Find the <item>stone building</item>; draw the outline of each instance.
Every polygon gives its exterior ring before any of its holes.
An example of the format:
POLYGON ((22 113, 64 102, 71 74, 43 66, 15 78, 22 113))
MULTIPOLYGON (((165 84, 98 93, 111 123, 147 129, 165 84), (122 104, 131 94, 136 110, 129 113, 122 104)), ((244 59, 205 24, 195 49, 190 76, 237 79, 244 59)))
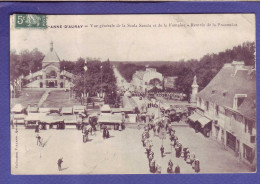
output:
POLYGON ((29 75, 24 77, 24 80, 23 87, 28 88, 68 88, 72 87, 73 83, 72 85, 73 74, 66 71, 62 68, 60 68, 60 60, 57 54, 54 49, 52 41, 50 44, 50 49, 48 53, 45 56, 42 62, 42 70, 38 71, 34 73, 29 72, 31 73, 29 75))
POLYGON ((133 76, 132 81, 131 83, 135 91, 141 92, 145 92, 153 88, 154 87, 158 87, 156 88, 162 89, 162 87, 163 77, 161 73, 157 72, 155 68, 149 68, 147 67, 145 71, 136 71, 133 76))
POLYGON ((200 122, 201 117, 207 118, 209 123, 211 121, 211 136, 224 145, 225 148, 233 151, 236 156, 256 169, 256 71, 254 67, 245 66, 243 62, 234 61, 234 62, 225 65, 205 88, 197 94, 197 107, 196 111, 193 115, 193 120, 199 122, 203 127, 203 122, 200 122))

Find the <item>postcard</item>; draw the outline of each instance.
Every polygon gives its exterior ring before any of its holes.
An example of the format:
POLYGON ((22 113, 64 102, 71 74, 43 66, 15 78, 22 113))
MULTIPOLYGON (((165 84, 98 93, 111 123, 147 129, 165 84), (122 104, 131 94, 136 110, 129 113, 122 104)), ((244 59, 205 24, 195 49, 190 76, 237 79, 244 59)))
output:
POLYGON ((15 175, 98 174, 193 174, 216 173, 249 173, 256 172, 257 153, 256 148, 256 89, 255 14, 168 14, 68 15, 24 14, 10 14, 10 99, 11 173, 15 175))

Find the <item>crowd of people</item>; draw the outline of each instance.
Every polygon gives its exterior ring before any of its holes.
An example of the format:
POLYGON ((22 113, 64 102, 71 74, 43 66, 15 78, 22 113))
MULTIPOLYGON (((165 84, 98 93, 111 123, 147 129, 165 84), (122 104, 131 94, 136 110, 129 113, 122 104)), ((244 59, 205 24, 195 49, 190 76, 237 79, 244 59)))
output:
MULTIPOLYGON (((148 161, 149 165, 149 169, 151 173, 161 173, 162 169, 160 165, 156 161, 154 158, 154 153, 152 149, 153 147, 153 143, 151 139, 150 140, 150 135, 149 130, 153 130, 155 136, 161 132, 159 131, 163 131, 165 130, 169 136, 171 142, 171 146, 174 148, 175 152, 175 157, 178 158, 184 158, 184 161, 192 167, 196 173, 200 172, 200 163, 198 159, 196 158, 195 153, 190 153, 190 151, 188 147, 184 147, 178 139, 176 132, 172 127, 167 124, 164 126, 163 122, 157 122, 158 129, 155 128, 156 124, 150 124, 144 127, 144 131, 142 134, 142 143, 146 150, 146 154, 148 161)), ((172 160, 170 159, 168 163, 167 173, 170 174, 174 174, 172 173, 179 174, 181 171, 180 166, 176 165, 174 169, 173 165, 174 167, 172 160)), ((161 155, 162 159, 164 156, 164 147, 162 144, 160 148, 161 155)))
POLYGON ((170 136, 171 146, 173 146, 175 149, 175 154, 176 158, 178 158, 183 157, 187 164, 190 164, 196 173, 200 172, 200 163, 198 159, 196 158, 195 153, 190 153, 188 147, 183 147, 176 134, 176 132, 171 126, 167 126, 169 127, 166 127, 166 132, 167 130, 170 136))

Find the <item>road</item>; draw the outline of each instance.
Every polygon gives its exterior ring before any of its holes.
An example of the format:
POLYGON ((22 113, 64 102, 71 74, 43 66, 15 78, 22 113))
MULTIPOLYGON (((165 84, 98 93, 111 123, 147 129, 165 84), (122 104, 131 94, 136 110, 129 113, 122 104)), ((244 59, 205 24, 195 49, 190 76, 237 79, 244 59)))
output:
MULTIPOLYGON (((19 174, 149 174, 148 160, 141 142, 141 135, 143 130, 131 129, 130 128, 123 131, 110 131, 111 138, 103 140, 102 136, 102 132, 97 132, 96 136, 90 136, 90 142, 82 143, 82 132, 74 129, 58 130, 49 130, 41 131, 40 135, 46 143, 45 147, 36 146, 36 135, 34 130, 24 129, 19 129, 16 134, 15 129, 11 129, 12 149, 11 159, 12 173, 19 174), (63 171, 58 171, 57 164, 57 160, 63 156, 63 171), (15 168, 15 162, 19 163, 17 168, 15 168)), ((191 152, 194 152, 200 161, 201 169, 201 173, 227 173, 250 172, 250 168, 237 160, 231 153, 226 151, 215 141, 204 137, 200 134, 196 134, 193 129, 186 127, 176 127, 175 129, 180 141, 184 146, 188 146, 191 152)), ((151 138, 154 145, 152 149, 154 151, 156 162, 162 166, 162 173, 166 173, 168 160, 172 159, 174 167, 178 164, 181 169, 181 173, 195 173, 191 166, 185 163, 183 158, 175 158, 174 150, 171 154, 170 140, 168 136, 163 142, 165 149, 165 157, 161 159, 160 152, 161 140, 150 131, 151 138)))
POLYGON ((115 76, 117 80, 117 85, 119 88, 128 89, 130 88, 130 83, 126 81, 124 77, 123 77, 115 66, 114 65, 113 69, 115 76))

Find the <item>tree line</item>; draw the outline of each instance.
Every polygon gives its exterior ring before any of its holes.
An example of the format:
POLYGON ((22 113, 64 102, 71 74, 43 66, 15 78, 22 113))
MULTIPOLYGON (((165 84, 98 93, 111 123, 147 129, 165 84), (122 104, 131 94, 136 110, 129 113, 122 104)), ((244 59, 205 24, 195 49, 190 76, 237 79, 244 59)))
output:
MULTIPOLYGON (((149 67, 156 68, 158 72, 162 73, 163 77, 172 76, 177 76, 175 83, 175 88, 174 92, 181 92, 187 95, 187 98, 189 98, 191 91, 191 87, 195 74, 197 77, 197 81, 199 86, 199 90, 203 89, 215 76, 223 66, 226 63, 230 63, 233 61, 244 61, 246 66, 251 66, 255 65, 255 42, 246 42, 242 44, 218 53, 207 54, 200 59, 199 60, 193 59, 186 61, 182 60, 177 62, 164 62, 160 65, 158 65, 159 61, 153 64, 149 61, 149 67)), ((137 64, 121 63, 118 64, 118 69, 121 74, 126 80, 130 82, 134 73, 138 70, 145 70, 145 62, 142 62, 142 64, 136 63, 137 64)))

